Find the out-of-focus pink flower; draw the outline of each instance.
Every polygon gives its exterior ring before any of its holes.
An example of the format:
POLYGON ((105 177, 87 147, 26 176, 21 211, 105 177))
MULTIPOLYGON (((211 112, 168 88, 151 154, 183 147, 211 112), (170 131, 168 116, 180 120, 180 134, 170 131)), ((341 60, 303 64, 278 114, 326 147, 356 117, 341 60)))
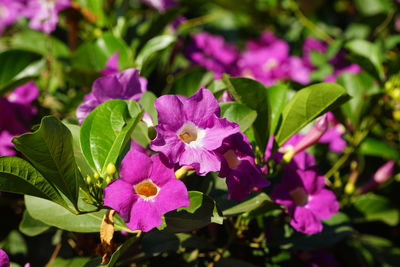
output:
POLYGON ((26 6, 24 9, 24 16, 30 18, 30 22, 29 26, 33 29, 41 31, 48 34, 55 30, 58 22, 58 13, 63 10, 71 6, 70 0, 28 0, 26 6))
POLYGON ((117 51, 107 60, 105 69, 101 70, 100 73, 104 76, 118 73, 119 72, 118 65, 119 52, 117 51))
POLYGON ((331 112, 326 113, 330 127, 322 136, 319 140, 318 142, 321 143, 330 145, 329 146, 329 150, 338 153, 343 153, 344 150, 347 144, 345 140, 341 137, 345 134, 345 129, 343 125, 336 121, 336 120, 331 112))
POLYGON ((36 109, 30 103, 37 98, 39 94, 39 90, 34 82, 29 82, 17 88, 6 98, 1 96, 0 100, 0 109, 2 113, 0 117, 0 156, 16 155, 11 142, 12 138, 29 130, 29 129, 33 115, 36 114, 36 109))
POLYGON ((278 39, 271 32, 266 32, 257 40, 249 40, 246 45, 247 50, 242 53, 238 62, 238 66, 240 75, 257 80, 267 86, 271 86, 280 80, 292 80, 304 84, 309 83, 310 79, 309 77, 310 71, 303 63, 301 59, 297 57, 291 57, 289 54, 289 45, 283 40, 278 39))
POLYGON ((4 250, 0 249, 0 267, 9 267, 10 265, 10 261, 8 256, 4 250))
POLYGON ((175 7, 179 5, 178 4, 176 1, 172 0, 140 0, 144 3, 156 9, 162 13, 170 9, 175 7))
POLYGON ((215 73, 216 79, 219 79, 222 73, 227 73, 234 76, 237 72, 236 67, 236 62, 238 58, 239 54, 238 50, 232 45, 226 43, 222 36, 212 35, 208 33, 203 32, 193 35, 191 38, 191 43, 188 44, 185 50, 185 55, 188 59, 197 64, 204 67, 209 70, 215 73))
POLYGON ((0 0, 0 37, 6 27, 13 24, 21 15, 22 8, 23 6, 20 0, 0 0))

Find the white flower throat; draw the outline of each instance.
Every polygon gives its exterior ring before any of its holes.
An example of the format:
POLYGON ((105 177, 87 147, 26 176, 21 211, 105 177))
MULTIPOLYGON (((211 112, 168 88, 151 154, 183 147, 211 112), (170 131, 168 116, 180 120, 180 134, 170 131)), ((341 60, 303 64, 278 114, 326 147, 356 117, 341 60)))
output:
POLYGON ((202 141, 205 135, 205 129, 198 128, 193 122, 187 120, 177 132, 178 137, 188 146, 193 147, 197 147, 202 146, 202 141))

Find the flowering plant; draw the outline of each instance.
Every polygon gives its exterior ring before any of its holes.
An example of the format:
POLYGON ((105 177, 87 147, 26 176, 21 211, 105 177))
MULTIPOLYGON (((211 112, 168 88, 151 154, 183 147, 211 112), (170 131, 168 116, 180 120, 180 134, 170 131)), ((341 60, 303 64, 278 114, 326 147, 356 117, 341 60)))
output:
POLYGON ((395 13, 399 6, 397 1, 370 0, 367 7, 360 1, 315 1, 251 1, 245 5, 239 0, 224 1, 150 0, 123 1, 71 0, 0 0, 0 206, 3 224, 0 233, 0 266, 153 266, 158 264, 200 266, 397 266, 400 261, 398 188, 400 155, 400 126, 399 17, 395 13))

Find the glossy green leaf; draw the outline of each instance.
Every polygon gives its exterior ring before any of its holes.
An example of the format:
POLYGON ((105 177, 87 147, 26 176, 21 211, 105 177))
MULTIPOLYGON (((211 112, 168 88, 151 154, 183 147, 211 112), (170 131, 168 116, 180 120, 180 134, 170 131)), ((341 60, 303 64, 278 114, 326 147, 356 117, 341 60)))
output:
POLYGON ((0 53, 0 94, 2 94, 7 90, 11 89, 16 86, 21 84, 36 76, 38 76, 41 71, 43 67, 43 61, 40 61, 40 56, 34 53, 26 51, 20 50, 7 50, 0 53))
POLYGON ((276 139, 279 146, 283 145, 291 136, 299 131, 303 127, 314 119, 328 111, 332 110, 349 99, 345 89, 340 85, 333 83, 321 83, 309 86, 297 92, 284 108, 282 112, 282 122, 277 134, 276 139))
POLYGON ((365 40, 357 39, 358 40, 353 40, 346 43, 345 48, 351 52, 352 56, 352 61, 353 61, 363 67, 366 71, 370 72, 373 76, 380 80, 384 80, 384 75, 382 61, 381 52, 378 47, 374 44, 365 40))
POLYGON ((38 31, 30 30, 26 30, 22 32, 19 32, 12 37, 11 41, 10 46, 17 49, 20 49, 29 51, 43 55, 51 55, 55 57, 70 57, 70 51, 68 47, 61 41, 52 36, 38 31))
POLYGON ((369 194, 358 196, 353 203, 352 207, 355 211, 353 216, 352 216, 355 222, 376 221, 381 221, 389 225, 394 226, 398 224, 399 220, 399 210, 385 197, 369 193, 369 194))
POLYGON ((79 190, 78 183, 78 179, 83 179, 77 167, 75 160, 72 143, 72 137, 71 133, 66 126, 61 123, 58 119, 52 116, 47 116, 42 119, 39 129, 32 133, 27 133, 13 139, 14 144, 16 149, 21 152, 46 179, 48 181, 55 186, 73 203, 75 208, 77 203, 79 190))
POLYGON ((82 124, 80 134, 80 138, 82 151, 89 165, 102 176, 106 177, 106 168, 109 163, 116 163, 119 156, 125 146, 129 140, 133 130, 141 118, 143 111, 135 101, 126 101, 115 99, 103 103, 94 109, 86 118, 82 124))
POLYGON ((42 222, 31 217, 28 211, 26 210, 25 209, 23 216, 23 217, 19 225, 19 230, 24 234, 28 236, 36 236, 46 231, 50 228, 50 226, 42 222))
POLYGON ((270 127, 270 121, 268 120, 270 111, 267 88, 260 83, 254 80, 246 78, 232 78, 224 74, 222 77, 222 79, 226 86, 229 92, 234 98, 237 102, 245 105, 257 112, 257 117, 253 125, 255 139, 260 148, 261 151, 265 151, 269 135, 270 127))
POLYGON ((147 69, 150 61, 154 59, 155 56, 156 58, 156 54, 166 49, 176 42, 176 37, 172 35, 159 35, 149 40, 143 47, 139 52, 135 60, 135 65, 136 63, 137 68, 141 70, 141 75, 145 76, 150 72, 150 68, 148 71, 147 69), (142 72, 147 71, 144 73, 142 72))
MULTIPOLYGON (((91 232, 99 232, 101 223, 106 210, 105 209, 95 212, 77 215, 70 212, 64 208, 50 201, 35 197, 25 195, 25 203, 28 211, 31 217, 44 223, 65 230, 75 232, 82 232, 86 233, 91 232)), ((126 226, 120 217, 116 214, 115 219, 115 230, 119 231, 122 230, 132 232, 126 226)), ((83 206, 84 206, 86 210, 95 209, 95 207, 85 203, 78 203, 83 206)))
POLYGON ((223 222, 222 212, 213 199, 206 195, 200 192, 196 191, 189 191, 190 205, 189 207, 180 208, 175 211, 172 211, 164 215, 165 223, 158 228, 170 232, 185 232, 194 230, 205 226, 211 223, 215 223, 222 224, 223 222))
POLYGON ((358 149, 358 152, 365 155, 381 157, 388 159, 400 160, 400 155, 397 149, 396 148, 391 146, 383 140, 370 137, 367 137, 361 144, 358 149))
POLYGON ((146 147, 150 144, 151 140, 149 137, 149 129, 145 123, 141 121, 140 121, 135 127, 131 136, 135 141, 141 145, 141 146, 146 147))
POLYGON ((170 86, 169 90, 174 93, 182 95, 189 97, 196 93, 199 89, 199 88, 208 83, 213 79, 213 74, 202 68, 197 67, 195 68, 180 72, 174 79, 170 86))
POLYGON ((251 109, 245 105, 235 102, 223 102, 225 103, 220 103, 221 113, 221 117, 227 118, 229 121, 238 123, 242 132, 246 131, 253 123, 256 119, 257 115, 256 111, 251 109))
POLYGON ((0 191, 2 191, 20 194, 26 194, 51 200, 63 206, 68 206, 65 202, 58 191, 44 178, 40 172, 33 167, 26 161, 18 157, 0 157, 0 191))
POLYGON ((236 205, 225 210, 223 210, 223 215, 229 217, 238 215, 247 212, 251 211, 259 207, 268 201, 271 201, 269 197, 265 193, 261 193, 256 196, 250 199, 244 201, 236 205))
POLYGON ((157 112, 154 106, 154 102, 157 98, 157 96, 153 93, 150 91, 144 91, 141 98, 139 101, 140 105, 143 107, 144 111, 150 114, 153 120, 153 124, 156 125, 157 125, 158 122, 157 117, 157 112))
POLYGON ((267 92, 268 94, 268 98, 270 109, 270 136, 272 136, 275 132, 279 123, 279 121, 281 117, 282 111, 286 103, 287 87, 285 84, 278 84, 268 88, 267 92))
POLYGON ((132 66, 132 55, 130 50, 126 43, 122 40, 116 37, 111 33, 105 33, 100 37, 96 40, 83 43, 75 52, 72 57, 72 66, 76 68, 85 69, 93 69, 98 71, 104 69, 106 62, 115 52, 119 51, 118 65, 121 69, 125 69, 132 66))

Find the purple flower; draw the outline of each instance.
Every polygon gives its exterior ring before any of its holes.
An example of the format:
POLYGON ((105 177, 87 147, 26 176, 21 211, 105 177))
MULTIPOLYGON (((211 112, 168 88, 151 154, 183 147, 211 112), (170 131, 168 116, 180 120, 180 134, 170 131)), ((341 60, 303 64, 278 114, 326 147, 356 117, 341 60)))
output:
POLYGON ((0 0, 0 37, 7 26, 11 25, 19 18, 22 7, 22 4, 17 0, 9 1, 11 0, 0 0))
POLYGON ((156 9, 162 13, 169 9, 173 8, 179 5, 178 4, 178 3, 173 0, 142 0, 142 2, 156 9))
POLYGON ((159 154, 149 157, 145 154, 131 149, 121 163, 120 178, 113 181, 104 189, 104 205, 116 210, 131 230, 140 230, 147 232, 162 224, 162 215, 177 208, 189 206, 190 202, 187 190, 184 184, 175 177, 173 168, 165 165, 161 160, 159 154))
POLYGON ((324 189, 325 181, 323 176, 319 174, 316 166, 303 169, 299 168, 293 160, 290 164, 285 165, 284 172, 282 179, 282 183, 275 185, 270 195, 271 199, 277 203, 285 206, 291 218, 290 224, 298 231, 307 234, 314 234, 322 231, 323 227, 321 221, 329 218, 339 211, 339 205, 334 194, 330 190, 324 189))
POLYGON ((236 68, 236 62, 240 53, 237 50, 234 46, 229 44, 224 41, 223 37, 213 35, 203 32, 204 33, 199 33, 191 37, 192 41, 186 48, 185 53, 186 57, 193 62, 215 73, 216 78, 219 79, 222 73, 227 73, 231 75, 235 75, 237 73, 236 68))
POLYGON ((107 60, 105 69, 101 70, 100 73, 104 76, 110 75, 112 74, 116 74, 119 72, 118 65, 119 52, 117 51, 107 60))
POLYGON ((39 93, 39 89, 34 82, 29 82, 17 88, 6 98, 1 96, 0 100, 0 109, 2 113, 0 117, 0 156, 11 155, 15 155, 15 152, 11 143, 12 138, 27 131, 31 122, 32 117, 36 113, 36 109, 31 106, 31 102, 36 99, 39 93))
POLYGON ((84 97, 84 102, 77 108, 76 115, 81 124, 83 121, 90 112, 99 105, 104 102, 112 99, 135 100, 137 101, 141 98, 142 92, 146 91, 147 81, 146 79, 139 77, 137 69, 131 68, 119 73, 106 76, 98 79, 93 83, 92 92, 88 94, 84 97))
POLYGON ((239 202, 245 199, 252 191, 253 187, 262 188, 268 186, 269 182, 263 177, 260 167, 255 164, 252 148, 247 138, 243 133, 239 132, 225 139, 222 146, 217 150, 222 156, 222 160, 221 169, 218 175, 220 177, 226 177, 226 181, 229 193, 228 199, 232 198, 239 202))
POLYGON ((194 167, 199 175, 204 175, 209 172, 221 170, 221 159, 219 154, 214 151, 221 146, 225 138, 240 131, 239 126, 235 123, 220 118, 220 109, 217 101, 211 92, 206 89, 200 89, 197 93, 188 98, 182 96, 172 95, 165 95, 158 98, 154 103, 154 105, 158 112, 158 125, 154 126, 157 132, 157 137, 150 143, 150 148, 163 154, 168 158, 171 163, 177 163, 180 165, 190 166, 194 167))
POLYGON ((328 144, 329 146, 329 150, 340 154, 343 152, 347 144, 346 142, 342 137, 345 133, 345 131, 344 126, 338 123, 331 112, 327 113, 328 122, 331 126, 322 136, 319 140, 318 142, 321 143, 328 144))
POLYGON ((10 261, 8 256, 4 250, 0 249, 0 267, 9 267, 10 265, 10 261))
POLYGON ((303 56, 303 61, 306 66, 312 69, 316 69, 315 68, 311 62, 310 57, 311 59, 311 52, 314 51, 321 53, 325 53, 326 51, 327 46, 326 44, 315 39, 311 37, 307 37, 303 44, 302 50, 303 56))
POLYGON ((290 57, 289 52, 289 45, 284 41, 277 38, 270 32, 266 32, 257 40, 248 41, 246 45, 247 49, 241 56, 238 62, 238 67, 241 75, 257 80, 267 86, 270 86, 274 84, 279 80, 283 80, 290 79, 303 84, 306 84, 310 82, 309 76, 310 70, 305 66, 300 58, 296 57, 290 57))
POLYGON ((28 18, 31 18, 29 26, 33 29, 41 31, 48 34, 55 30, 58 22, 58 13, 63 10, 71 6, 70 0, 28 0, 24 15, 28 18))
POLYGON ((358 193, 363 194, 368 192, 374 189, 381 184, 387 181, 392 176, 395 164, 396 163, 392 160, 386 163, 377 170, 371 179, 358 190, 358 193))

